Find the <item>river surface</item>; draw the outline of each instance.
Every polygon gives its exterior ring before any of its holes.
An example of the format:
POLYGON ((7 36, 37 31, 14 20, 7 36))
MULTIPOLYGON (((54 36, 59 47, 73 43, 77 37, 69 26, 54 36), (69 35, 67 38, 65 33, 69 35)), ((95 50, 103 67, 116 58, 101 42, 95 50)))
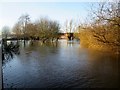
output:
POLYGON ((58 43, 48 44, 43 44, 37 41, 36 41, 32 44, 29 43, 31 42, 27 42, 25 48, 21 42, 20 50, 20 54, 18 55, 14 55, 10 60, 3 64, 3 78, 4 88, 60 88, 65 88, 69 87, 76 88, 115 88, 119 87, 119 75, 118 73, 120 68, 118 67, 120 64, 119 56, 116 56, 110 53, 100 52, 96 51, 92 51, 81 47, 79 43, 80 42, 72 41, 74 42, 69 42, 65 40, 59 40, 59 42, 58 43))

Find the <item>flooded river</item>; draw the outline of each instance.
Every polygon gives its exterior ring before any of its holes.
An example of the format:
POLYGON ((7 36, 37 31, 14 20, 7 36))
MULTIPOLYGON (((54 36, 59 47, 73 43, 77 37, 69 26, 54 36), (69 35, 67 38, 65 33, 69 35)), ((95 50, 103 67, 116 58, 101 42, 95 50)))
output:
POLYGON ((2 68, 3 70, 3 78, 4 88, 55 88, 63 88, 67 87, 80 88, 115 88, 119 87, 118 83, 119 73, 118 75, 119 65, 120 61, 118 56, 113 55, 109 53, 94 51, 89 50, 81 48, 79 42, 73 41, 74 42, 69 42, 65 40, 59 40, 59 42, 58 43, 48 44, 43 44, 37 41, 32 44, 29 42, 27 42, 25 48, 20 42, 20 54, 13 55, 13 58, 10 59, 4 63, 2 68))

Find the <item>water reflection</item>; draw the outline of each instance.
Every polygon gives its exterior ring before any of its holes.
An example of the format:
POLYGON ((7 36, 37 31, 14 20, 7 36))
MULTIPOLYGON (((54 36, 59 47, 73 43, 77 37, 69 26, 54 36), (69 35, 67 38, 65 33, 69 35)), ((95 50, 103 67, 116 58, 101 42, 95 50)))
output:
POLYGON ((19 49, 19 43, 17 42, 18 43, 13 43, 12 40, 9 44, 8 42, 3 40, 2 45, 2 58, 3 64, 8 61, 12 59, 13 59, 13 55, 16 54, 20 54, 19 49))
POLYGON ((90 87, 111 88, 115 88, 119 86, 118 83, 118 76, 119 78, 118 69, 119 69, 118 65, 120 62, 117 57, 113 55, 113 56, 109 53, 87 50, 88 49, 81 48, 79 43, 77 42, 68 42, 65 40, 61 40, 57 43, 53 43, 41 44, 43 43, 37 41, 31 44, 31 41, 26 42, 26 47, 24 47, 20 46, 20 55, 15 55, 15 56, 10 62, 5 65, 7 66, 3 69, 4 75, 4 87, 7 88, 11 88, 9 87, 16 88, 24 88, 22 87, 29 88, 48 88, 55 87, 53 88, 62 87, 74 87, 83 88, 90 87))
POLYGON ((108 88, 110 88, 114 86, 115 87, 119 87, 119 79, 118 81, 119 75, 119 70, 120 60, 119 62, 120 58, 119 55, 113 54, 114 53, 104 52, 92 51, 88 51, 89 53, 88 57, 89 55, 88 63, 89 61, 89 67, 88 65, 89 70, 92 70, 88 72, 90 73, 88 74, 93 74, 94 72, 94 77, 97 77, 97 81, 99 82, 95 82, 99 84, 97 85, 101 85, 105 87, 106 88, 110 87, 108 88))

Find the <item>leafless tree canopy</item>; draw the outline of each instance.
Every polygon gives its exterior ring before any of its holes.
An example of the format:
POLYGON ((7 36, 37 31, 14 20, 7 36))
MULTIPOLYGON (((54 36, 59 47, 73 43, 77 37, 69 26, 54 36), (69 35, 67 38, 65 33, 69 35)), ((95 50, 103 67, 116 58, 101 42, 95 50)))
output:
POLYGON ((91 42, 92 46, 94 43, 94 45, 102 43, 100 44, 103 45, 107 45, 111 47, 112 48, 116 48, 118 51, 120 48, 120 35, 119 37, 120 29, 120 12, 119 14, 120 10, 119 6, 120 4, 117 2, 112 3, 110 2, 106 2, 102 3, 99 3, 99 7, 96 11, 96 9, 94 10, 93 8, 91 16, 93 16, 92 18, 92 22, 87 26, 82 26, 83 29, 84 27, 83 33, 81 29, 81 41, 89 43, 88 47, 89 46, 91 42), (87 40, 84 39, 88 38, 87 39, 87 40))

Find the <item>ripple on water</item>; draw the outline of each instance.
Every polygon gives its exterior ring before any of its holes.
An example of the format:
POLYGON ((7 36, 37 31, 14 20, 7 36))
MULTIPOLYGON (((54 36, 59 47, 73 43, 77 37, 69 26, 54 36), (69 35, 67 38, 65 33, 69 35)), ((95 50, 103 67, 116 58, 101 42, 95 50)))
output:
POLYGON ((78 88, 93 87, 118 87, 118 76, 119 78, 118 71, 118 65, 119 61, 115 58, 114 58, 110 55, 104 53, 92 52, 92 53, 85 49, 80 48, 80 47, 79 43, 68 43, 65 41, 59 41, 59 45, 57 46, 43 45, 39 44, 34 47, 29 45, 28 44, 26 48, 21 47, 21 54, 19 55, 15 55, 13 59, 10 60, 10 61, 3 65, 4 87, 7 88, 14 87, 12 88, 32 87, 30 88, 51 87, 80 87, 78 88), (25 54, 25 52, 30 52, 29 54, 25 54))

